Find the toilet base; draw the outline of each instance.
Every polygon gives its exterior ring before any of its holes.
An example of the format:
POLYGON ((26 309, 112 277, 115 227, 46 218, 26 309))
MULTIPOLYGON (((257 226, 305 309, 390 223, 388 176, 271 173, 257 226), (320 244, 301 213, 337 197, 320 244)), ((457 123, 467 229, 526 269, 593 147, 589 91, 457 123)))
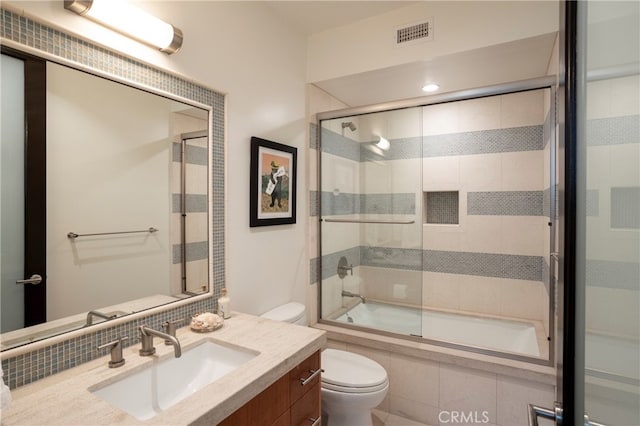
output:
POLYGON ((346 393, 338 392, 321 387, 322 403, 323 426, 373 426, 372 410, 382 402, 388 391, 389 385, 387 382, 383 388, 374 392, 364 393, 346 393))

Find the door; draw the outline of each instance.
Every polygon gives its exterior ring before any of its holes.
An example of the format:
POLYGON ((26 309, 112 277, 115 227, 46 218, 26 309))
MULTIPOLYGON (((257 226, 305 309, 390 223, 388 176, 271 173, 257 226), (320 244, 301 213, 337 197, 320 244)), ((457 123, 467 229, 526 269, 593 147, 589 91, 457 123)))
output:
POLYGON ((640 424, 640 49, 640 2, 585 2, 564 2, 561 6, 561 87, 559 91, 559 163, 564 164, 564 172, 559 174, 559 193, 565 193, 560 200, 559 221, 564 227, 561 236, 558 282, 558 331, 562 338, 557 347, 557 370, 558 378, 557 407, 530 407, 530 424, 536 424, 539 416, 566 425, 599 424, 630 426, 640 424))
POLYGON ((46 66, 44 61, 20 54, 3 48, 2 61, 2 117, 1 190, 1 216, 2 284, 2 332, 14 330, 46 321, 46 208, 46 151, 45 147, 46 129, 46 66))

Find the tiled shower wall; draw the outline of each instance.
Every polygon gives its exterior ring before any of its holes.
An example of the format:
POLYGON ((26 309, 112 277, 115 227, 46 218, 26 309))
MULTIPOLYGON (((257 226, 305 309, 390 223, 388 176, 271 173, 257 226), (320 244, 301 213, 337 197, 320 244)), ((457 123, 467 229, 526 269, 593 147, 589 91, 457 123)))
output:
POLYGON ((24 385, 102 356, 95 348, 99 345, 112 340, 125 334, 131 338, 124 342, 125 346, 136 345, 139 341, 136 331, 139 325, 146 324, 154 328, 160 328, 160 324, 167 319, 186 318, 195 313, 215 309, 215 302, 225 284, 224 199, 224 108, 225 100, 224 95, 207 88, 126 57, 5 9, 0 9, 0 34, 3 44, 8 41, 44 52, 67 61, 75 62, 119 78, 140 84, 212 107, 212 147, 211 168, 213 187, 211 193, 213 209, 213 229, 208 232, 212 240, 213 296, 178 308, 169 308, 164 311, 99 331, 88 329, 86 334, 15 355, 6 351, 2 353, 2 365, 5 381, 12 389, 24 385))
MULTIPOLYGON (((320 199, 324 218, 351 215, 385 218, 414 218, 416 225, 378 225, 322 224, 323 280, 322 292, 323 317, 342 307, 341 289, 359 292, 367 297, 405 304, 542 321, 546 326, 548 317, 549 189, 549 140, 548 89, 519 93, 329 121, 322 130, 323 193, 312 192, 311 199, 320 199), (428 223, 427 215, 436 208, 422 203, 430 198, 422 193, 447 194, 448 205, 457 196, 458 218, 439 218, 446 223, 428 223), (341 281, 336 274, 337 261, 343 255, 354 265, 354 274, 341 281), (391 149, 382 153, 371 148, 379 132, 391 141, 391 149), (341 128, 341 121, 352 120, 359 129, 354 132, 341 128)), ((312 215, 319 214, 317 205, 311 204, 312 215)))
POLYGON ((549 252, 548 237, 549 231, 548 222, 549 164, 547 160, 549 140, 548 122, 545 113, 545 89, 424 107, 424 128, 423 191, 459 191, 460 215, 458 225, 425 224, 423 231, 423 246, 426 251, 423 300, 424 306, 543 321, 544 306, 548 306, 548 293, 545 286, 544 264, 549 252))

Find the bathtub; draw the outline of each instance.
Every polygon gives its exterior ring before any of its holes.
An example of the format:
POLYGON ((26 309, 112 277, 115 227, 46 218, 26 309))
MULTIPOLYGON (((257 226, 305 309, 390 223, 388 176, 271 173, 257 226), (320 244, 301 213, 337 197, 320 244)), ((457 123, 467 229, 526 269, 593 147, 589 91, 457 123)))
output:
POLYGON ((359 303, 337 318, 338 321, 389 332, 423 337, 423 338, 519 354, 536 357, 541 357, 534 324, 525 322, 489 318, 420 309, 368 301, 366 304, 359 303))

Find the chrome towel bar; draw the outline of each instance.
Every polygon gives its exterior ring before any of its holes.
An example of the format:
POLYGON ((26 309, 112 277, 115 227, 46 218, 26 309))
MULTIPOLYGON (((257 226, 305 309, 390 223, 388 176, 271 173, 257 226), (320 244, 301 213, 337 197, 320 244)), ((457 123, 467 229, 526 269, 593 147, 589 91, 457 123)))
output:
POLYGON ((153 233, 159 230, 153 227, 151 227, 145 230, 129 231, 110 232, 100 233, 81 234, 77 234, 73 232, 69 232, 66 236, 70 239, 75 239, 79 237, 91 236, 110 235, 120 234, 141 233, 153 233))
POLYGON ((415 223, 415 220, 401 221, 396 221, 374 220, 369 220, 347 219, 329 219, 325 218, 320 220, 325 222, 344 223, 351 223, 374 224, 411 224, 415 223))

